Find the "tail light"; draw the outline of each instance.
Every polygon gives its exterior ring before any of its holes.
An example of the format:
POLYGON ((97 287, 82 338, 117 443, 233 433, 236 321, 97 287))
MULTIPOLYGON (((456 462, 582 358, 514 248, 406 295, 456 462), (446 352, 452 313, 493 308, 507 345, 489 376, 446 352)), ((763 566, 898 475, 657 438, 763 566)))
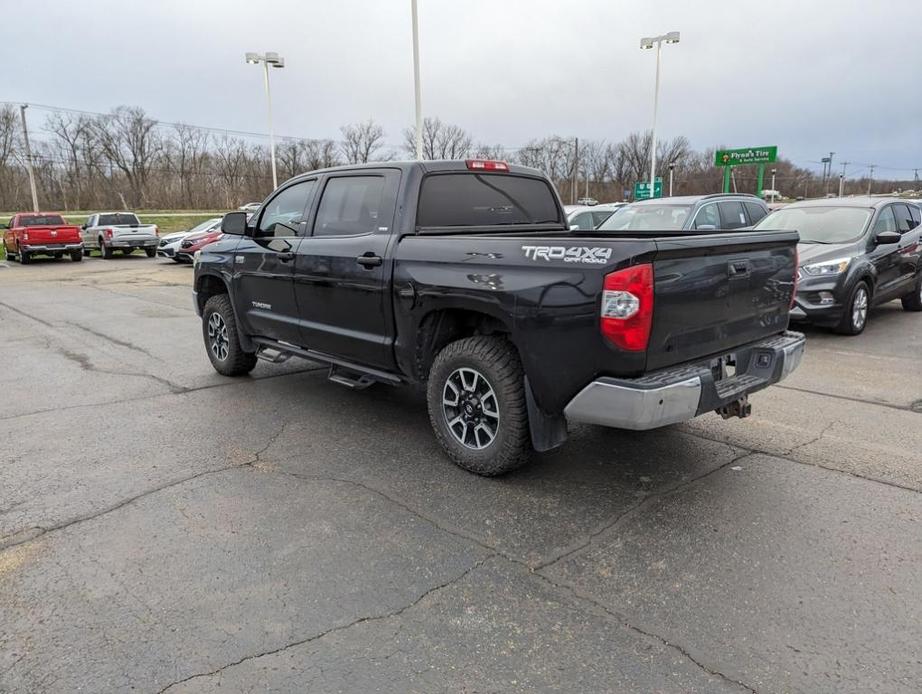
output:
POLYGON ((155 236, 159 237, 159 229, 155 224, 154 226, 154 230, 155 236))
POLYGON ((466 160, 466 165, 469 170, 482 171, 493 171, 508 172, 509 168, 508 162, 503 161, 474 159, 472 160, 466 160))
POLYGON ((799 250, 795 247, 794 261, 795 259, 794 268, 793 286, 789 306, 789 310, 793 309, 799 284, 800 275, 799 254, 799 250))
POLYGON ((628 351, 643 351, 647 349, 652 325, 654 294, 653 281, 654 277, 652 264, 647 263, 634 266, 605 275, 600 314, 600 328, 604 337, 615 346, 628 351))
POLYGON ((29 240, 29 237, 28 232, 23 232, 22 238, 24 242, 29 240))
POLYGON ((104 234, 107 239, 111 239, 113 236, 113 231, 111 228, 107 228, 103 230, 104 234))

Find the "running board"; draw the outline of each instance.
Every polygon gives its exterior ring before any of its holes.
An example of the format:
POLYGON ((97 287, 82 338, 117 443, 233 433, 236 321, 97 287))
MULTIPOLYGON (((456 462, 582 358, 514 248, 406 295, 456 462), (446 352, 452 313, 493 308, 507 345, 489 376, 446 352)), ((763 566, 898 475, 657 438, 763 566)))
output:
POLYGON ((329 381, 339 384, 354 390, 362 390, 367 388, 376 383, 378 381, 369 375, 353 371, 334 365, 330 365, 328 376, 329 381))
POLYGON ((284 343, 261 337, 251 337, 252 341, 257 345, 257 357, 273 363, 279 363, 286 360, 291 356, 296 356, 313 361, 328 364, 330 368, 330 380, 354 389, 365 388, 376 382, 385 383, 391 385, 399 385, 404 382, 400 377, 392 373, 353 363, 324 353, 302 348, 289 343, 284 343))

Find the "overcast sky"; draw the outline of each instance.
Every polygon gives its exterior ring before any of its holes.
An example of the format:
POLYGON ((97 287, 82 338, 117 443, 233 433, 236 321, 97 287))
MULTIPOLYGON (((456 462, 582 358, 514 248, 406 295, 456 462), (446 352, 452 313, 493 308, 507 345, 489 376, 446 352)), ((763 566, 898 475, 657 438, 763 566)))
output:
MULTIPOLYGON (((781 154, 803 165, 835 150, 835 160, 879 164, 878 177, 911 177, 913 167, 922 167, 922 2, 915 0, 760 1, 488 0, 419 0, 424 113, 464 127, 480 142, 514 147, 547 134, 614 140, 651 125, 655 54, 639 49, 639 37, 679 29, 681 44, 663 47, 660 136, 686 135, 694 147, 778 145, 781 154)), ((402 129, 413 121, 410 0, 276 0, 270 3, 229 0, 0 0, 6 30, 0 46, 0 101, 26 101, 100 112, 120 104, 142 106, 154 119, 264 132, 266 121, 261 69, 244 63, 243 52, 275 50, 286 58, 287 67, 272 72, 276 133, 307 137, 339 137, 339 125, 372 117, 384 126, 389 143, 400 144, 402 129)))

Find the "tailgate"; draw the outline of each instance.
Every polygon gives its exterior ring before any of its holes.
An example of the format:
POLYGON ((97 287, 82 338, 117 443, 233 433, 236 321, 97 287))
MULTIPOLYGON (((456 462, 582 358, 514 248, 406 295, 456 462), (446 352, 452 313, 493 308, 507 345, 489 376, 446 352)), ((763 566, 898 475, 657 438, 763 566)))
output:
POLYGON ((737 232, 730 234, 710 234, 657 240, 657 251, 654 263, 654 316, 648 350, 647 370, 653 370, 707 356, 731 352, 734 348, 778 333, 786 328, 797 263, 796 250, 798 235, 794 232, 737 232))
POLYGON ((72 243, 79 242, 81 239, 78 227, 69 225, 51 226, 38 225, 24 227, 23 232, 28 235, 28 243, 34 245, 46 245, 72 243))
POLYGON ((135 226, 125 225, 107 227, 112 229, 114 237, 128 239, 135 237, 144 237, 155 236, 154 225, 139 225, 135 226))

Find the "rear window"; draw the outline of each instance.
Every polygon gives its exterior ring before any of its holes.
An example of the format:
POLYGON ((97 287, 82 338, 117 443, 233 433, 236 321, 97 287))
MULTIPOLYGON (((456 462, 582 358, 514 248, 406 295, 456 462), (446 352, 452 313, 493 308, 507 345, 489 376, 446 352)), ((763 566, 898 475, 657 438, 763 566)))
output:
POLYGON ((19 224, 24 227, 39 226, 46 226, 65 225, 66 223, 61 215, 31 215, 27 216, 21 216, 19 219, 19 224))
POLYGON ((140 223, 136 215, 123 213, 115 213, 111 214, 100 214, 98 225, 125 226, 139 225, 140 223))
POLYGON ((548 183, 540 179, 504 174, 485 174, 460 173, 456 174, 432 174, 424 179, 421 190, 417 216, 418 227, 439 227, 517 225, 560 222, 559 213, 554 194, 548 183))

